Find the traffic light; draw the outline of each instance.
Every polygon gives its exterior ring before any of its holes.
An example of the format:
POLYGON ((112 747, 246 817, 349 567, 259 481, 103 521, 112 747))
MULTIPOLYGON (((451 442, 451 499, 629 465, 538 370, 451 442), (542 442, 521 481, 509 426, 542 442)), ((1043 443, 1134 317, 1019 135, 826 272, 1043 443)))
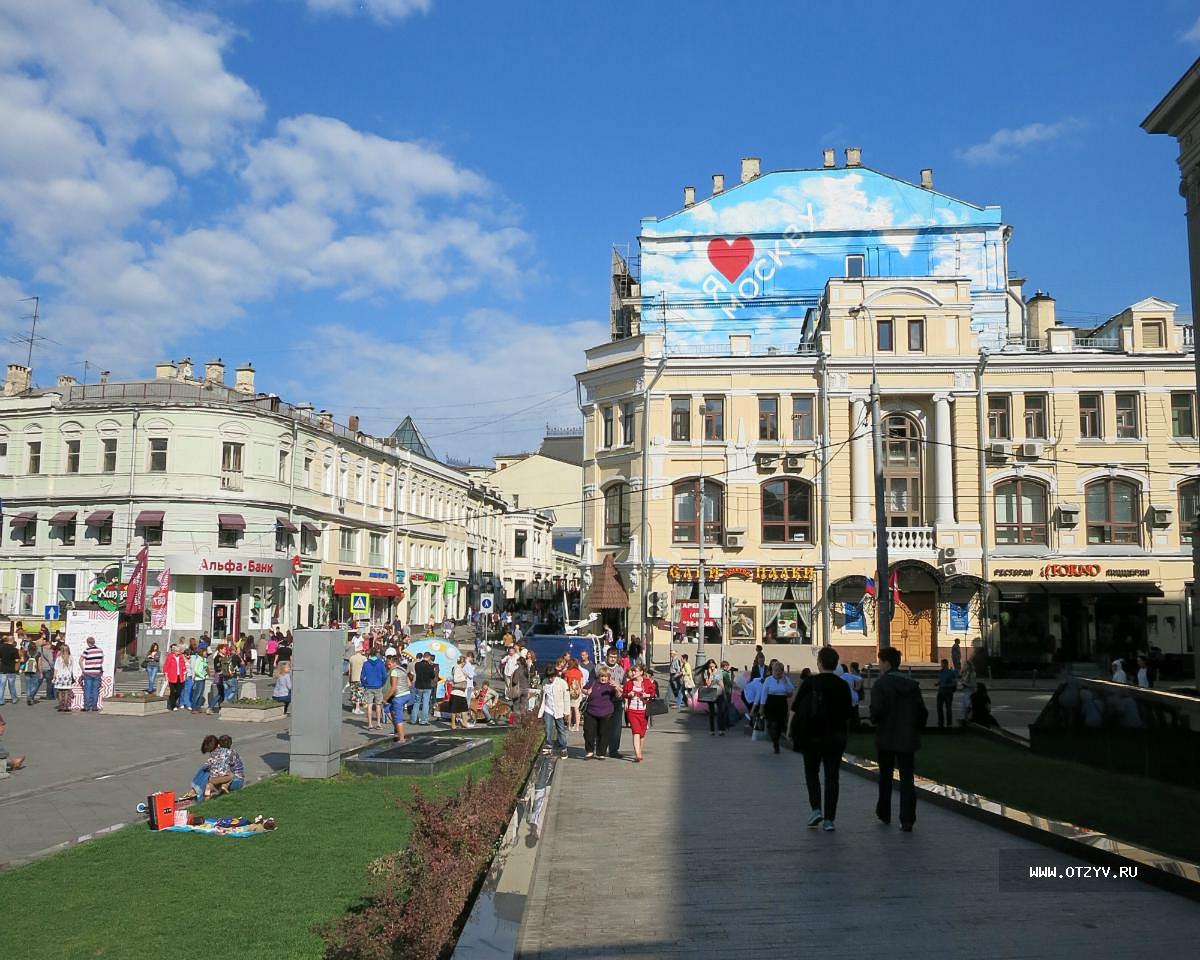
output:
POLYGON ((670 616, 669 601, 669 597, 665 592, 657 594, 656 616, 660 619, 665 619, 670 616))
POLYGON ((656 592, 650 592, 646 598, 646 617, 649 619, 657 618, 659 615, 659 594, 656 592))

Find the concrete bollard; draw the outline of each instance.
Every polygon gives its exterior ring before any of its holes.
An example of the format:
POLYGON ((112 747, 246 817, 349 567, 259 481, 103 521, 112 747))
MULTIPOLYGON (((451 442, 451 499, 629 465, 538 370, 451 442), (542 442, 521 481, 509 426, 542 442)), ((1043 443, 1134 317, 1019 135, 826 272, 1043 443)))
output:
POLYGON ((306 778, 326 778, 337 774, 340 769, 342 706, 342 667, 345 633, 338 630, 297 630, 295 634, 292 661, 293 684, 290 711, 290 752, 289 773, 306 778))

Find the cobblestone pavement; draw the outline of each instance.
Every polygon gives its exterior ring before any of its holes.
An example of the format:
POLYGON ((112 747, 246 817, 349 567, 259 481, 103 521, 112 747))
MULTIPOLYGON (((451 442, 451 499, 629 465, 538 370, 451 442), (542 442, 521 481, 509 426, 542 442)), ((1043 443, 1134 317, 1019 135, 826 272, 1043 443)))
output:
POLYGON ((800 757, 738 735, 710 739, 703 718, 671 715, 651 730, 644 763, 571 759, 559 763, 529 902, 523 920, 518 955, 526 960, 570 960, 587 957, 791 957, 854 958, 886 953, 891 958, 1129 958, 1145 956, 1149 944, 1157 956, 1191 955, 1200 932, 1200 910, 1194 902, 1136 881, 1112 881, 1079 891, 1055 888, 1053 880, 1020 892, 998 892, 998 850, 1023 850, 1032 865, 1083 863, 928 803, 919 806, 916 831, 907 835, 874 819, 875 785, 843 770, 836 833, 806 829, 808 809, 800 757))

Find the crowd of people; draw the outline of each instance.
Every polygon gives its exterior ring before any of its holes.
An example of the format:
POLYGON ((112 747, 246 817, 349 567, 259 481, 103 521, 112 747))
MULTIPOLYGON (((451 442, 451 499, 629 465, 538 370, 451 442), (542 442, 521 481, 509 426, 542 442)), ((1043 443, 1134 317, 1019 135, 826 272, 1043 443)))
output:
POLYGON ((87 637, 77 658, 72 652, 61 632, 52 634, 44 624, 37 637, 24 637, 16 632, 0 638, 0 703, 15 703, 23 697, 28 707, 42 701, 56 701, 59 713, 71 711, 76 683, 82 688, 83 712, 98 712, 101 684, 104 674, 104 656, 94 637, 87 637), (18 691, 18 678, 22 687, 18 691))
POLYGON ((274 679, 273 693, 286 707, 290 701, 290 663, 294 640, 290 632, 277 631, 254 638, 244 633, 234 640, 213 641, 205 634, 171 643, 164 657, 157 643, 152 643, 141 663, 147 677, 146 692, 168 697, 167 711, 188 710, 194 715, 219 713, 222 705, 237 699, 241 682, 257 675, 274 679))

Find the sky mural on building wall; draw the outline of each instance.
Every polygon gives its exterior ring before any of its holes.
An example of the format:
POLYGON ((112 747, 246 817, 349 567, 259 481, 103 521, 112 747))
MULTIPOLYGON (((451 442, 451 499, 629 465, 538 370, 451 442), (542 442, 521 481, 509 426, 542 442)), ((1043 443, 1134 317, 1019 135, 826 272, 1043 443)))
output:
POLYGON ((642 219, 640 241, 643 331, 665 330, 669 344, 727 344, 730 333, 753 332, 756 343, 794 349, 799 342, 806 311, 816 305, 828 278, 852 275, 859 264, 846 258, 861 256, 862 274, 872 277, 970 277, 974 299, 973 326, 981 332, 981 344, 1004 336, 1007 259, 1000 207, 980 207, 862 167, 770 172, 666 217, 642 219))

